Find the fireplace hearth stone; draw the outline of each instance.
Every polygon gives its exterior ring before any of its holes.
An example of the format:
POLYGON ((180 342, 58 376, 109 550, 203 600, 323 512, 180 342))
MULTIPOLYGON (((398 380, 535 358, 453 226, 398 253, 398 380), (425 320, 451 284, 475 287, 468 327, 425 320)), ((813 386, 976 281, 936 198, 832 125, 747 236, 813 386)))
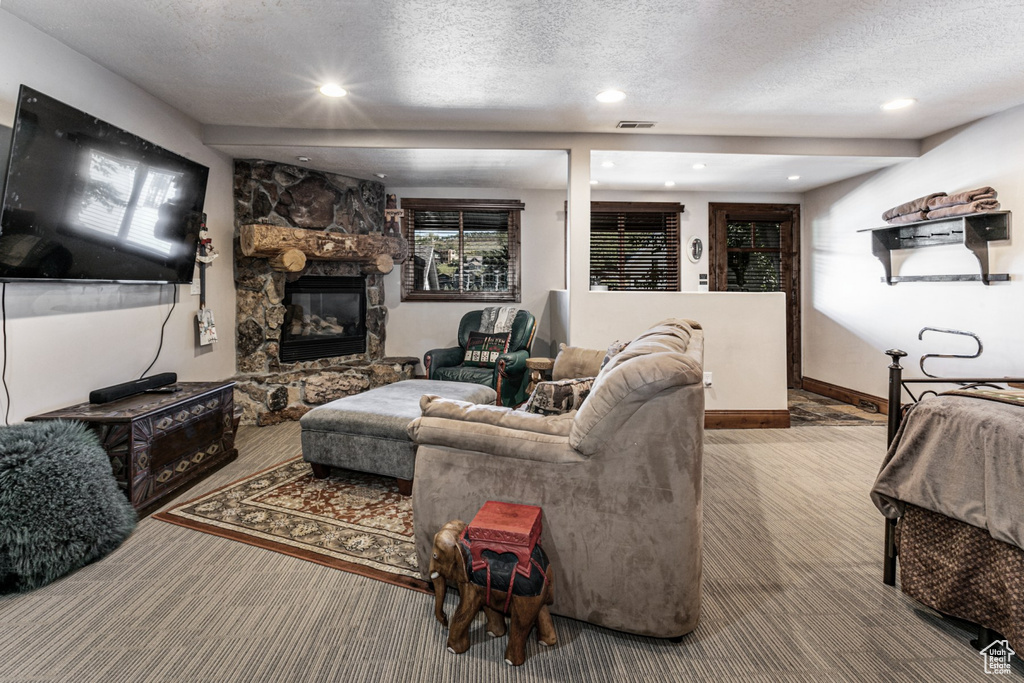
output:
POLYGON ((403 380, 412 379, 419 359, 414 357, 389 357, 374 362, 358 361, 337 365, 326 364, 322 367, 276 373, 237 376, 236 380, 235 403, 242 408, 242 423, 266 426, 299 418, 314 407, 345 397, 403 380))

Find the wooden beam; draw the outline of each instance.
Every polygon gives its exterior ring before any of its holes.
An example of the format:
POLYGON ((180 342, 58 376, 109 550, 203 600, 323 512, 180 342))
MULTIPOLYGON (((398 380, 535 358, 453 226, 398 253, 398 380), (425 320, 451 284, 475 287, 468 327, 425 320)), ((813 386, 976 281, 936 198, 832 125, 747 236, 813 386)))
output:
POLYGON ((386 274, 392 271, 394 267, 394 259, 388 254, 378 254, 374 260, 362 263, 361 271, 365 274, 386 274))
POLYGON ((240 245, 242 253, 249 257, 275 257, 289 250, 299 250, 310 260, 346 261, 351 262, 374 262, 381 253, 390 256, 394 263, 402 263, 408 256, 408 245, 402 237, 373 234, 352 234, 295 228, 264 224, 247 224, 240 227, 240 245))
POLYGON ((282 272, 298 272, 304 269, 307 261, 305 254, 300 249, 288 249, 268 259, 269 264, 274 270, 282 272))

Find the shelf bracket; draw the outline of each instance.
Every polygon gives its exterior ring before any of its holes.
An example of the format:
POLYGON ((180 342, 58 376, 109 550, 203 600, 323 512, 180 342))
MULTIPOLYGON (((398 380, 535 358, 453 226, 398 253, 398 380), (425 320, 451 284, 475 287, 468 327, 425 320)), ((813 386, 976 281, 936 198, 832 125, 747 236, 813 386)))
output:
POLYGON ((964 246, 971 251, 978 261, 980 269, 982 283, 986 286, 990 284, 989 273, 988 242, 978 231, 974 223, 970 220, 964 220, 964 246))
POLYGON ((882 264, 885 272, 884 281, 891 286, 894 284, 892 280, 892 266, 890 241, 888 235, 880 231, 872 232, 872 253, 882 264))

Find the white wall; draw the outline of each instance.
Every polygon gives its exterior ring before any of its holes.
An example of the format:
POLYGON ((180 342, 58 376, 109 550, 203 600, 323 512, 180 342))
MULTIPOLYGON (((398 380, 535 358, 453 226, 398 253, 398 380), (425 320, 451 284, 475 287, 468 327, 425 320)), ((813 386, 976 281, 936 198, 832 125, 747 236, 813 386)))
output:
MULTIPOLYGON (((807 192, 803 208, 803 366, 805 376, 879 396, 887 396, 887 360, 882 351, 896 346, 908 352, 908 376, 921 376, 917 362, 922 353, 971 353, 975 343, 928 332, 920 342, 917 334, 924 325, 977 332, 985 343, 982 357, 971 361, 929 361, 927 367, 932 374, 986 376, 1024 376, 1024 315, 1024 241, 1011 230, 1011 240, 990 243, 990 272, 1011 274, 1012 282, 986 286, 979 282, 915 282, 888 286, 880 282, 883 267, 871 254, 870 237, 856 230, 884 225, 879 216, 887 208, 935 191, 953 192, 990 184, 998 191, 1003 210, 1024 210, 1024 107, 1019 107, 925 140, 921 157, 888 169, 807 192)), ((900 252, 905 258, 894 266, 894 274, 939 274, 978 273, 977 263, 964 248, 955 245, 900 252)))
MULTIPOLYGON (((208 304, 215 313, 220 340, 211 347, 197 347, 195 316, 199 298, 190 296, 188 286, 179 288, 178 304, 167 324, 162 352, 150 373, 175 371, 181 380, 220 380, 234 375, 234 291, 231 250, 232 224, 232 162, 202 144, 198 124, 135 86, 0 9, 0 125, 12 126, 19 85, 25 84, 211 168, 205 206, 214 245, 223 254, 208 271, 208 304)), ((6 288, 7 320, 7 382, 11 394, 10 420, 16 423, 29 415, 84 401, 92 389, 138 378, 156 355, 162 324, 172 301, 172 285, 139 285, 37 283, 9 283, 6 288)))
MULTIPOLYGON (((558 349, 553 345, 549 291, 564 288, 565 191, 488 189, 484 188, 412 188, 388 187, 386 192, 397 194, 400 201, 405 198, 519 199, 526 205, 521 217, 521 301, 518 306, 531 312, 537 317, 538 326, 533 347, 533 356, 548 356, 558 349)), ((458 324, 463 314, 492 304, 480 302, 401 302, 400 268, 396 267, 385 279, 385 304, 388 309, 386 353, 392 356, 412 356, 421 358, 427 350, 457 345, 458 324)))
POLYGON ((704 369, 713 373, 713 385, 706 393, 706 410, 785 410, 787 406, 785 295, 781 293, 686 293, 586 292, 572 298, 572 319, 588 321, 573 327, 571 338, 573 345, 604 349, 614 340, 629 340, 660 320, 671 317, 695 320, 701 324, 705 335, 704 369))

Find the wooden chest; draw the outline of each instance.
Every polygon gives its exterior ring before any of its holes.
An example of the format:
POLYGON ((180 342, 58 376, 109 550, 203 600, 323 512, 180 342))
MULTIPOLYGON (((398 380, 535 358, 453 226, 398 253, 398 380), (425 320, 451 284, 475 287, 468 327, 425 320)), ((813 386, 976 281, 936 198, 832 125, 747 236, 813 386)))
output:
POLYGON ((180 390, 173 393, 145 393, 104 404, 85 403, 27 418, 27 420, 64 419, 84 421, 96 432, 111 461, 114 476, 140 515, 148 514, 176 494, 236 457, 233 392, 234 382, 183 382, 176 385, 180 390))

